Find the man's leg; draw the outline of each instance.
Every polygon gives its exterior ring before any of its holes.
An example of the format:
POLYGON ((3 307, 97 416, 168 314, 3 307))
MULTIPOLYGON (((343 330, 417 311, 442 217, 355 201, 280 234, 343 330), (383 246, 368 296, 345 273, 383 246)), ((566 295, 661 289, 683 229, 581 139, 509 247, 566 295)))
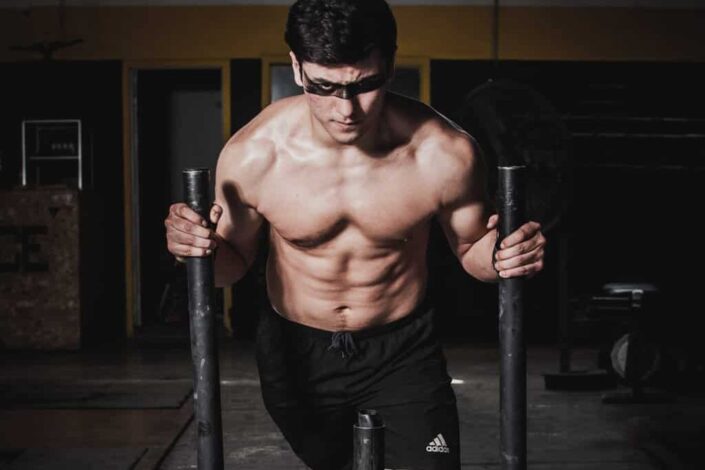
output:
POLYGON ((296 328, 270 310, 261 315, 258 327, 257 348, 257 360, 264 403, 270 415, 298 457, 313 470, 350 470, 352 460, 352 427, 356 417, 356 409, 343 400, 337 400, 333 403, 322 403, 322 395, 310 389, 310 384, 326 382, 312 379, 315 373, 327 373, 331 371, 330 360, 324 356, 333 356, 333 364, 339 357, 327 351, 328 344, 309 337, 309 331, 304 327, 296 328))
POLYGON ((368 352, 367 362, 377 368, 375 381, 366 388, 369 393, 358 403, 359 407, 377 409, 386 425, 385 440, 386 467, 395 470, 460 470, 459 426, 456 400, 447 371, 445 358, 434 332, 432 311, 426 311, 415 315, 413 321, 383 335, 361 340, 360 347, 368 352))
POLYGON ((269 404, 267 408, 271 416, 298 457, 313 470, 350 470, 352 461, 352 428, 356 412, 351 408, 346 408, 315 410, 307 407, 275 406, 269 404))
POLYGON ((460 449, 458 415, 454 396, 443 393, 442 396, 432 397, 430 401, 402 403, 397 405, 376 406, 373 400, 368 405, 380 413, 385 424, 385 461, 387 469, 400 470, 458 470, 460 466, 460 449))

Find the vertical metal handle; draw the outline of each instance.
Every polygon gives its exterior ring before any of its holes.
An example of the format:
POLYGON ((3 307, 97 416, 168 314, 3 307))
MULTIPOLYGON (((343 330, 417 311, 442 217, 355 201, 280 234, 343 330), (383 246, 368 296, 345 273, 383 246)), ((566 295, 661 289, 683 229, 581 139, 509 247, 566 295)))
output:
POLYGON ((375 410, 362 410, 358 412, 358 422, 353 427, 354 431, 353 452, 353 470, 384 470, 385 466, 385 455, 384 430, 385 426, 381 417, 375 410))
MULTIPOLYGON (((194 401, 197 430, 197 461, 199 470, 223 470, 223 454, 219 367, 215 318, 213 257, 206 257, 188 257, 186 262, 188 283, 189 301, 191 346, 194 376, 194 401)), ((187 204, 208 222, 211 204, 210 197, 210 169, 188 169, 183 171, 184 198, 187 204)))
MULTIPOLYGON (((523 323, 523 278, 511 278, 499 280, 500 388, 500 452, 501 468, 505 470, 523 470, 527 467, 526 452, 526 354, 523 323)), ((526 169, 522 166, 500 167, 498 169, 499 182, 498 191, 498 207, 500 214, 498 240, 503 239, 525 223, 524 173, 526 169)))

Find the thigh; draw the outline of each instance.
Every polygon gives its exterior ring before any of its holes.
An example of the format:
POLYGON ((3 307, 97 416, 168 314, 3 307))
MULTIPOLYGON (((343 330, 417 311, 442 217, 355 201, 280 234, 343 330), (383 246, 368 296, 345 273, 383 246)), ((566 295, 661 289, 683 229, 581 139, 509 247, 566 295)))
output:
POLYGON ((356 412, 351 408, 347 409, 342 408, 318 410, 306 407, 279 407, 268 405, 268 411, 295 453, 303 462, 313 470, 349 470, 352 465, 352 428, 356 412))
POLYGON ((446 367, 446 362, 441 346, 435 337, 430 316, 425 316, 414 327, 399 332, 395 338, 406 345, 401 354, 390 357, 380 356, 387 363, 381 367, 379 378, 373 387, 374 391, 359 405, 378 410, 386 424, 385 441, 385 451, 386 467, 395 470, 458 470, 460 466, 459 429, 456 399, 446 367))
POLYGON ((385 424, 385 467, 394 470, 460 470, 459 426, 456 402, 452 390, 449 391, 428 401, 409 402, 397 405, 374 406, 371 402, 370 405, 381 414, 385 424))
POLYGON ((356 416, 353 406, 322 406, 319 400, 303 391, 300 377, 297 371, 306 359, 297 354, 298 346, 297 339, 292 337, 282 326, 282 320, 270 311, 260 318, 257 342, 257 360, 260 378, 262 396, 266 409, 298 457, 313 470, 346 470, 351 467, 352 455, 352 427, 356 416))

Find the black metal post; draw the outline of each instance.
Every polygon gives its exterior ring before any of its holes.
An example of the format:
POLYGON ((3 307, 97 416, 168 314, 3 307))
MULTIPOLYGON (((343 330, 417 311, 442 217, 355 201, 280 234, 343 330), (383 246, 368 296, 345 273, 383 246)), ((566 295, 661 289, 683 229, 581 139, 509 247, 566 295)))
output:
MULTIPOLYGON (((214 277, 212 256, 187 258, 187 271, 189 295, 190 329, 192 358, 194 370, 194 397, 195 417, 197 425, 197 469, 202 470, 223 470, 223 452, 219 368, 215 320, 214 315, 214 277)), ((208 221, 211 206, 210 195, 210 169, 188 169, 183 171, 184 198, 187 204, 203 218, 208 221)))
POLYGON ((559 373, 568 374, 571 372, 571 342, 572 311, 570 307, 568 280, 568 258, 569 254, 568 247, 568 236, 564 233, 559 233, 558 240, 558 297, 559 339, 560 352, 559 361, 559 373))
MULTIPOLYGON (((527 468, 526 451, 526 354, 523 327, 523 278, 512 278, 499 280, 499 299, 500 371, 500 446, 501 468, 505 470, 522 470, 527 468)), ((525 222, 524 173, 524 166, 499 166, 498 171, 499 180, 498 191, 498 209, 500 213, 499 238, 501 240, 517 229, 525 222)))
POLYGON ((358 412, 358 420, 357 424, 353 426, 354 430, 353 451, 353 470, 384 470, 385 466, 384 451, 385 453, 384 436, 384 425, 381 416, 374 410, 362 410, 358 412))

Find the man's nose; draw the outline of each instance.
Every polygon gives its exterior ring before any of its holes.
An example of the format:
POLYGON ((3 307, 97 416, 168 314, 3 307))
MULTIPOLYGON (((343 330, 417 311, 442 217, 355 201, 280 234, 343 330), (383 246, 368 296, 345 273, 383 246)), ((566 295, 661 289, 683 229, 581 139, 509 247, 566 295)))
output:
POLYGON ((350 97, 341 97, 336 99, 336 109, 341 116, 346 118, 350 118, 355 114, 358 107, 357 105, 356 96, 350 97))

